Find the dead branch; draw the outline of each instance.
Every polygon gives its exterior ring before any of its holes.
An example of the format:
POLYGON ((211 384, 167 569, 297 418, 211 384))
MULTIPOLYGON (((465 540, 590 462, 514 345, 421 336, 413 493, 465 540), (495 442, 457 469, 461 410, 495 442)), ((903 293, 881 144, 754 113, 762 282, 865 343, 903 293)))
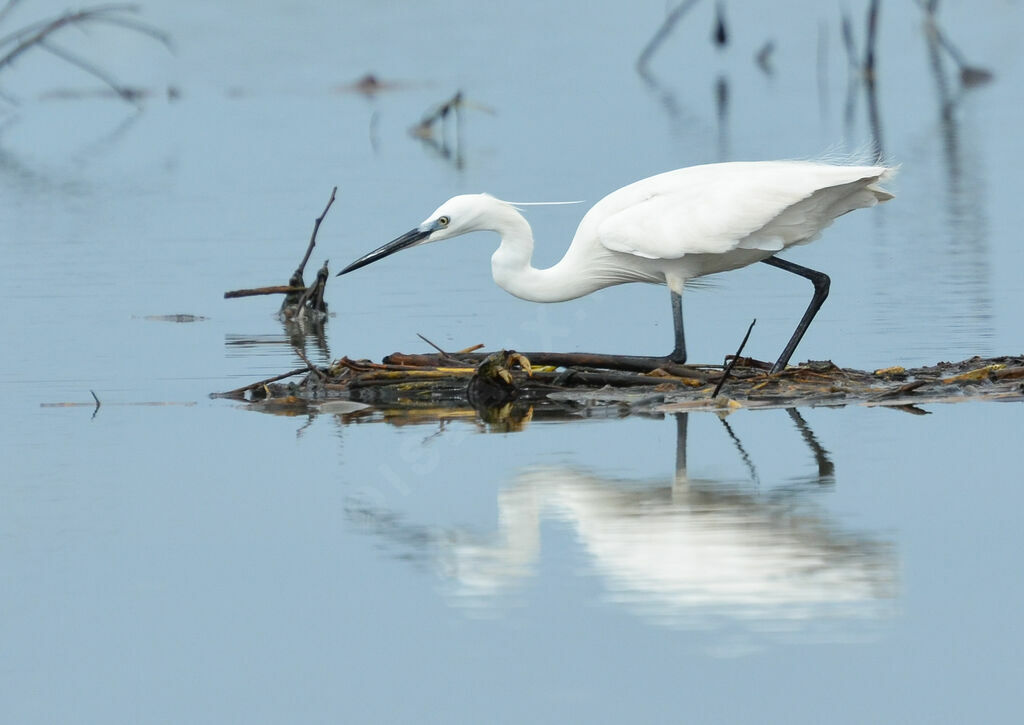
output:
POLYGON ((327 305, 324 298, 327 280, 329 276, 328 261, 324 262, 313 284, 307 287, 303 278, 305 268, 315 247, 319 229, 336 198, 337 186, 334 186, 322 212, 315 220, 309 242, 300 263, 292 275, 287 285, 278 285, 229 291, 224 293, 224 298, 233 298, 272 294, 285 294, 279 313, 286 319, 300 319, 310 312, 326 313, 327 305))
POLYGON ((235 298, 253 296, 276 294, 289 294, 296 293, 301 294, 307 289, 303 286, 278 285, 265 287, 245 289, 230 291, 224 293, 224 298, 235 298))
POLYGON ((322 213, 315 220, 314 225, 309 243, 305 253, 295 273, 301 278, 304 272, 305 267, 315 246, 317 234, 321 224, 326 216, 336 197, 337 186, 333 187, 328 201, 322 213))

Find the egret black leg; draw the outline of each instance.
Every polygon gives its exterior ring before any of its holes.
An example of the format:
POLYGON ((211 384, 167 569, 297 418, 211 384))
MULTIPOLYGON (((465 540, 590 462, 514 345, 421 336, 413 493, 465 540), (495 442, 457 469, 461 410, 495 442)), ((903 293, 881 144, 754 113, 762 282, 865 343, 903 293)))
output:
POLYGON ((683 325, 683 321, 681 299, 681 295, 673 291, 671 293, 675 339, 675 347, 668 357, 673 362, 680 365, 685 364, 687 357, 683 325))
POLYGON ((830 283, 830 278, 825 274, 773 256, 761 261, 767 264, 801 276, 810 280, 814 286, 814 293, 812 299, 791 338, 777 361, 772 368, 771 373, 777 373, 784 369, 813 319, 828 295, 830 283))

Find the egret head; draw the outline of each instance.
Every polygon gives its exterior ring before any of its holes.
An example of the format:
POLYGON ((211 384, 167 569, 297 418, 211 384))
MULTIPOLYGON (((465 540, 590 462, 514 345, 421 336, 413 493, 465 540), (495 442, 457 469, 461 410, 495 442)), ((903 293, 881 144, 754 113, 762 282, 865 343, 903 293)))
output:
POLYGON ((486 194, 457 195, 445 202, 416 227, 388 243, 358 259, 339 272, 339 276, 355 270, 404 249, 457 236, 475 231, 500 229, 504 216, 509 213, 519 216, 512 205, 486 194))

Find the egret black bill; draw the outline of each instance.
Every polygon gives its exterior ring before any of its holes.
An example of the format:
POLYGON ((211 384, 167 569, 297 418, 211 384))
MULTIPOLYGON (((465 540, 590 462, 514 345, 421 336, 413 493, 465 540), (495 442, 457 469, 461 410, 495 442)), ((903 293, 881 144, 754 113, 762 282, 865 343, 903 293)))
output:
POLYGON ((358 259, 339 272, 337 276, 343 275, 416 244, 429 236, 432 230, 416 228, 358 259))

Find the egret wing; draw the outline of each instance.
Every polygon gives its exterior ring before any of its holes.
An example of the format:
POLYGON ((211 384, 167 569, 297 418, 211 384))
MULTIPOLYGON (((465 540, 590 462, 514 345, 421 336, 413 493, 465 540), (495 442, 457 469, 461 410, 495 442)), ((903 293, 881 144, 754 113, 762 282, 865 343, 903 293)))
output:
MULTIPOLYGON (((846 167, 800 162, 714 164, 688 168, 655 176, 623 188, 605 198, 587 215, 599 242, 608 249, 651 259, 674 259, 691 254, 722 254, 737 248, 778 251, 789 245, 810 241, 838 215, 892 197, 872 184, 886 173, 883 167, 846 167)), ((581 232, 588 223, 586 217, 581 224, 581 232)))

